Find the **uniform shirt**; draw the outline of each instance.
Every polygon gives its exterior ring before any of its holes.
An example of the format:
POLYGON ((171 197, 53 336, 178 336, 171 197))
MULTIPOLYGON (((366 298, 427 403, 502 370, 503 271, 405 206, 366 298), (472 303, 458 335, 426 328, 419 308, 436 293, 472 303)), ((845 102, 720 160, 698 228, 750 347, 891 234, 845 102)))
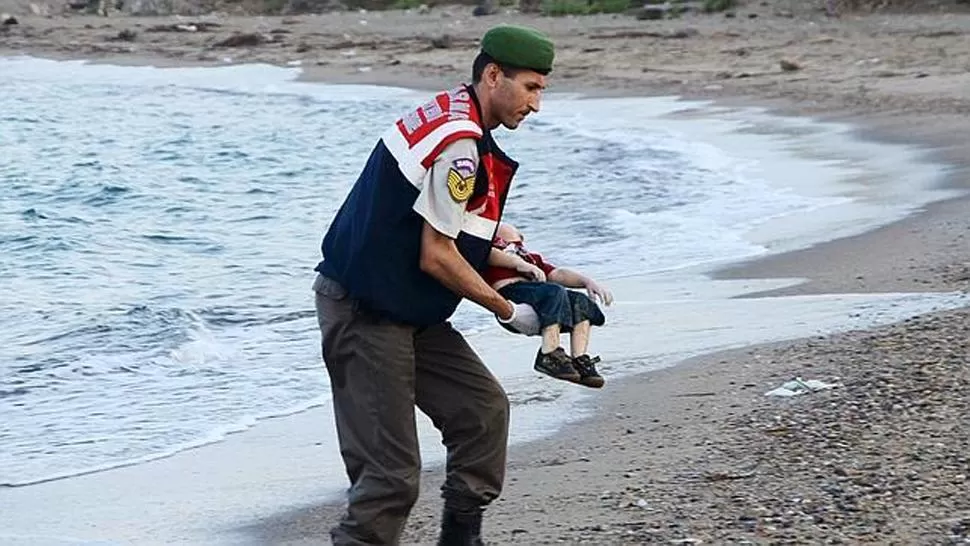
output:
POLYGON ((443 149, 428 170, 420 184, 421 190, 412 208, 439 232, 455 240, 465 226, 467 213, 467 203, 475 184, 475 176, 478 166, 478 152, 476 143, 473 139, 463 138, 448 145, 443 149))
POLYGON ((460 255, 476 270, 483 271, 512 180, 518 164, 503 153, 481 121, 481 111, 472 87, 462 86, 442 93, 398 119, 381 137, 329 227, 321 245, 323 259, 315 270, 340 284, 357 302, 358 308, 394 321, 423 327, 449 319, 462 298, 420 268, 421 236, 425 222, 441 233, 453 239, 460 255))

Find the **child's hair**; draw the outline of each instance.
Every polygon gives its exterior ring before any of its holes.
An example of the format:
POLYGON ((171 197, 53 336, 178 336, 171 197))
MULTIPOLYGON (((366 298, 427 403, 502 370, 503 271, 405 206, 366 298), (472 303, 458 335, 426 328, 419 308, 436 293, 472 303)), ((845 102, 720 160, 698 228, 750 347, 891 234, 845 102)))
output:
POLYGON ((520 231, 513 225, 504 222, 499 224, 496 234, 496 236, 508 242, 525 241, 520 231))

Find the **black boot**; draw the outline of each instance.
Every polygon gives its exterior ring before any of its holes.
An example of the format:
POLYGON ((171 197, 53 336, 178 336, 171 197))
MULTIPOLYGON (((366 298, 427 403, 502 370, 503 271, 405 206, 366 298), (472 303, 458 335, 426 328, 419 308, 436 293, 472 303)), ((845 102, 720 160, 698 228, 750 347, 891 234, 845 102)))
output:
POLYGON ((459 512, 446 508, 443 513, 441 525, 441 531, 437 546, 484 546, 481 536, 482 510, 459 512))

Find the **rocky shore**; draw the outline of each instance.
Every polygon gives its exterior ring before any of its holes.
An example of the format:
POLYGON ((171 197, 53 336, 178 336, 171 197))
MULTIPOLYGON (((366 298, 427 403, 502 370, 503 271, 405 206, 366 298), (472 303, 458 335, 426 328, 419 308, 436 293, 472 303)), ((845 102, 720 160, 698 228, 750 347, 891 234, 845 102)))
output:
MULTIPOLYGON (((970 377, 970 313, 965 310, 916 318, 891 327, 722 355, 717 362, 694 363, 693 372, 748 362, 754 372, 718 385, 705 382, 701 391, 668 392, 665 397, 701 400, 668 419, 650 418, 657 399, 630 403, 606 419, 622 430, 621 443, 600 444, 570 454, 546 474, 569 474, 597 467, 610 473, 608 484, 594 475, 589 480, 600 487, 545 503, 545 514, 560 512, 562 503, 583 507, 582 516, 570 523, 562 522, 538 535, 530 524, 500 537, 521 543, 626 544, 658 543, 717 544, 758 543, 787 544, 970 544, 970 498, 966 494, 970 472, 970 431, 968 424, 970 377), (818 378, 837 387, 786 398, 764 396, 768 385, 779 385, 797 375, 818 378)), ((490 528, 501 528, 499 519, 490 528)))

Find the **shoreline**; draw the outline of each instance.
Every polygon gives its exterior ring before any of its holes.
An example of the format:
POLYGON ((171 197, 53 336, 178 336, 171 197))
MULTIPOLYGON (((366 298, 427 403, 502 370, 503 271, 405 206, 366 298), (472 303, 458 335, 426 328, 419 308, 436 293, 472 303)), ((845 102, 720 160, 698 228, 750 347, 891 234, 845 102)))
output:
MULTIPOLYGON (((832 414, 830 407, 849 397, 840 389, 802 396, 788 404, 775 404, 764 393, 798 376, 839 383, 849 363, 819 363, 820 358, 843 351, 845 345, 863 345, 903 337, 924 329, 952 329, 945 338, 951 342, 970 330, 970 305, 949 311, 925 313, 884 326, 717 351, 679 361, 671 366, 623 377, 615 393, 589 415, 560 427, 552 436, 512 445, 505 493, 487 511, 484 536, 495 544, 640 544, 646 542, 720 543, 738 541, 804 543, 881 540, 914 543, 924 539, 970 541, 970 502, 950 502, 966 481, 965 473, 950 471, 939 491, 926 496, 910 519, 933 513, 932 502, 943 503, 953 516, 916 524, 916 519, 890 525, 897 505, 880 503, 873 517, 855 503, 884 494, 877 471, 884 458, 867 453, 868 467, 840 457, 835 482, 848 482, 857 489, 842 502, 840 485, 804 478, 813 471, 801 462, 796 476, 783 464, 767 465, 779 449, 758 447, 755 458, 748 451, 752 443, 732 438, 731 455, 746 461, 736 466, 717 459, 728 451, 715 447, 705 454, 721 426, 743 427, 768 437, 790 431, 758 416, 756 411, 775 411, 803 426, 811 413, 832 414), (798 495, 815 496, 808 508, 801 511, 805 498, 786 499, 778 484, 791 478, 798 495), (770 490, 770 499, 787 509, 766 507, 759 486, 770 490), (675 430, 675 441, 651 440, 648 433, 667 434, 675 430), (694 471, 675 472, 664 467, 685 464, 694 471), (866 514, 858 529, 853 529, 853 514, 866 514), (787 361, 794 354, 804 360, 804 369, 787 361), (832 485, 834 500, 817 498, 832 485), (682 506, 663 498, 664 493, 672 493, 682 506), (737 506, 725 506, 724 500, 731 496, 737 506), (593 429, 602 440, 588 438, 593 429)), ((712 268, 704 273, 712 280, 763 280, 804 277, 802 284, 737 296, 751 298, 852 293, 970 291, 970 239, 963 233, 970 233, 970 146, 945 148, 939 145, 953 135, 927 131, 914 143, 901 136, 909 116, 863 114, 844 111, 811 119, 852 124, 854 136, 865 141, 915 146, 947 169, 940 188, 961 190, 963 195, 937 200, 903 218, 859 234, 712 268), (914 232, 923 244, 951 235, 964 244, 913 246, 914 232)), ((334 524, 343 507, 342 501, 301 508, 267 518, 248 528, 254 544, 310 545, 334 524)), ((437 529, 438 486, 445 476, 441 465, 422 473, 422 492, 401 543, 433 546, 437 529)), ((773 115, 805 117, 798 107, 775 100, 761 105, 755 97, 718 98, 679 96, 680 101, 711 100, 714 106, 761 106, 773 115)), ((961 408, 967 403, 959 388, 970 376, 958 363, 947 362, 958 386, 948 390, 961 408)), ((893 442, 892 454, 906 450, 906 442, 920 443, 922 431, 906 425, 907 440, 893 442)), ((970 447, 967 434, 958 434, 960 441, 944 455, 960 465, 962 451, 970 447)), ((797 443, 791 450, 832 468, 836 463, 797 443)), ((950 354, 949 347, 931 340, 927 358, 950 354)), ((961 119, 943 124, 970 132, 970 120, 961 119)), ((865 373, 856 383, 870 388, 875 381, 865 373)), ((951 402, 936 397, 933 405, 951 410, 951 402)), ((609 91, 591 96, 627 96, 609 91)), ((906 411, 920 404, 907 400, 906 411)), ((879 431, 893 436, 892 426, 879 431)))
MULTIPOLYGON (((775 412, 799 426, 811 428, 811 416, 826 415, 836 403, 860 404, 857 391, 845 388, 810 395, 776 405, 762 395, 801 369, 822 380, 866 372, 859 363, 869 358, 858 347, 914 336, 912 332, 945 330, 951 342, 966 333, 967 313, 956 309, 887 327, 819 339, 807 338, 720 352, 680 362, 673 367, 624 378, 596 414, 565 426, 553 437, 517 445, 511 451, 507 488, 486 519, 486 538, 501 543, 641 543, 648 540, 790 540, 801 544, 821 537, 862 540, 868 535, 897 540, 917 539, 902 523, 891 525, 887 511, 878 522, 866 521, 861 535, 851 528, 852 518, 863 519, 873 510, 864 504, 897 486, 874 488, 855 483, 860 474, 875 484, 875 470, 854 467, 850 457, 826 467, 832 471, 823 479, 811 480, 812 470, 799 462, 795 470, 769 464, 772 459, 795 453, 809 461, 820 454, 794 440, 793 425, 778 426, 760 419, 756 411, 775 412), (787 499, 772 480, 792 480, 800 502, 787 499), (727 465, 730 454, 755 466, 727 465), (779 437, 789 440, 785 452, 770 443, 779 437), (826 488, 834 483, 844 491, 841 495, 830 494, 826 488), (746 441, 745 433, 761 432, 760 441, 746 441), (820 512, 823 498, 836 508, 820 512), (669 467, 679 464, 694 471, 683 473, 669 467), (846 502, 852 487, 865 489, 846 502), (761 506, 768 501, 776 502, 775 508, 761 506)), ((799 276, 812 279, 806 283, 746 297, 831 293, 970 290, 970 199, 965 196, 932 203, 925 210, 864 234, 716 269, 710 273, 712 279, 749 279, 799 276)), ((970 120, 951 114, 937 115, 914 137, 951 166, 946 184, 966 190, 970 140, 953 136, 970 133, 970 120)), ((248 530, 256 544, 312 544, 330 526, 339 507, 326 504, 263 520, 248 530)), ((827 113, 820 119, 852 123, 860 135, 892 142, 908 140, 918 115, 846 109, 827 113)), ((408 528, 408 543, 429 544, 436 529, 440 468, 424 473, 422 494, 408 528)), ((782 115, 801 115, 822 109, 749 96, 711 97, 702 92, 679 95, 686 100, 713 100, 718 105, 758 105, 782 115)), ((932 537, 970 535, 970 506, 943 502, 954 515, 954 522, 932 524, 932 537)), ((881 430, 895 447, 885 448, 886 457, 906 447, 894 430, 881 430)), ((946 356, 948 348, 929 340, 927 354, 946 356)), ((940 495, 961 483, 958 473, 950 473, 940 495)), ((655 96, 659 93, 632 95, 621 89, 604 91, 611 96, 655 96)), ((933 401, 941 414, 952 410, 945 399, 933 401)), ((897 460, 875 458, 884 467, 895 468, 897 460)), ((921 405, 905 406, 906 413, 919 414, 921 405)), ((870 408, 869 420, 877 420, 879 408, 870 408)), ((918 523, 918 510, 903 517, 918 523)), ((934 508, 920 504, 923 516, 934 508)), ((902 367, 893 371, 901 377, 908 372, 902 367)))

